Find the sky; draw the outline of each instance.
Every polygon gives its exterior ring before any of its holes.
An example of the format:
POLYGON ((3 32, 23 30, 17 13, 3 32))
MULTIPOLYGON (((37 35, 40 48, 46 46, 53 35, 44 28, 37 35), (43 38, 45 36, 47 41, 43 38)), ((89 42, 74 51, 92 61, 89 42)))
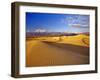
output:
POLYGON ((26 31, 29 32, 63 32, 76 33, 89 32, 89 28, 90 18, 89 20, 90 16, 89 15, 79 14, 60 14, 56 13, 58 14, 52 13, 38 13, 30 12, 26 12, 26 31))

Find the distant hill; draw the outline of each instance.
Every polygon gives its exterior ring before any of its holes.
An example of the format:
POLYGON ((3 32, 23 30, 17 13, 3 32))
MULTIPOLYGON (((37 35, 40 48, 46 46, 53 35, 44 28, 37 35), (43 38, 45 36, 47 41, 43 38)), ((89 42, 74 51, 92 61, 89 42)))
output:
POLYGON ((55 36, 69 36, 78 35, 76 33, 72 33, 62 32, 27 32, 26 35, 26 37, 34 37, 47 36, 52 36, 50 37, 55 36))

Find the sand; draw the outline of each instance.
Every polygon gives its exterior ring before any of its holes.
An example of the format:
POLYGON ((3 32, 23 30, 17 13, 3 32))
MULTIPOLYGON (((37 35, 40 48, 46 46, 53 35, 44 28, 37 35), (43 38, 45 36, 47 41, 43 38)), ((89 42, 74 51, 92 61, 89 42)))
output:
POLYGON ((84 35, 83 35, 76 35, 78 36, 73 36, 65 37, 64 39, 64 36, 60 42, 58 37, 53 38, 49 37, 48 38, 50 39, 46 39, 46 37, 43 38, 42 36, 42 40, 40 37, 37 41, 36 39, 31 40, 27 40, 26 43, 26 67, 30 67, 43 66, 49 66, 64 65, 74 65, 85 64, 89 64, 89 44, 86 44, 90 42, 88 41, 89 37, 84 35), (81 40, 84 38, 86 38, 85 41, 87 43, 83 43, 85 42, 81 40))
POLYGON ((89 47, 89 36, 81 34, 82 35, 70 36, 66 37, 62 37, 62 39, 61 43, 65 43, 74 45, 83 46, 89 47))

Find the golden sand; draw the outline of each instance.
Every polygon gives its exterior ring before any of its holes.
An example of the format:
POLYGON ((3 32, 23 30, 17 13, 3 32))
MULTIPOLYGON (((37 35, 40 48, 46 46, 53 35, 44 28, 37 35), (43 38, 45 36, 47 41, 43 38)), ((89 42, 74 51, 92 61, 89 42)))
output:
POLYGON ((74 45, 83 46, 89 47, 89 36, 85 35, 75 35, 77 36, 72 36, 62 37, 62 39, 61 43, 65 43, 74 45))
POLYGON ((44 66, 48 66, 61 65, 71 65, 84 64, 88 64, 89 62, 89 36, 85 35, 77 35, 75 36, 70 36, 54 37, 44 37, 34 38, 30 40, 26 40, 26 67, 44 66))
POLYGON ((47 41, 59 43, 63 43, 70 44, 74 45, 83 46, 89 47, 89 36, 87 35, 82 34, 80 35, 71 36, 67 36, 55 37, 45 37, 33 38, 33 40, 47 41))

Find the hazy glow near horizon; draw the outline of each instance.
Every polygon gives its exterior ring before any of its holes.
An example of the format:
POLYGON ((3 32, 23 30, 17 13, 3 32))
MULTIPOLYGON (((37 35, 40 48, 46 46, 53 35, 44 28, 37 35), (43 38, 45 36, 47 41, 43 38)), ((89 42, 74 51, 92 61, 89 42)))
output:
POLYGON ((26 12, 26 31, 29 32, 63 32, 76 33, 89 32, 89 28, 90 18, 89 20, 90 16, 88 15, 86 15, 82 14, 84 15, 80 14, 82 15, 76 14, 61 14, 45 13, 40 13, 26 12))

